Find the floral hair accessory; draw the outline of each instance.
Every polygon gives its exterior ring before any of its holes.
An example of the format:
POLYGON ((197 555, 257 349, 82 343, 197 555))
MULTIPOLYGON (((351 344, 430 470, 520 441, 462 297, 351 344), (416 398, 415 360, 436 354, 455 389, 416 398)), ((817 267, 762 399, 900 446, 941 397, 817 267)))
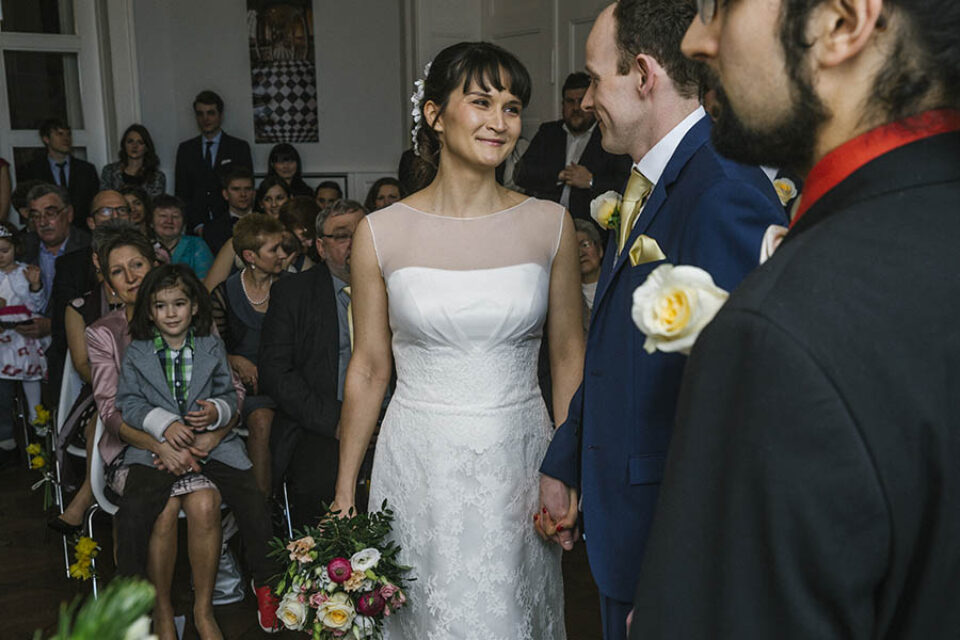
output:
POLYGON ((424 90, 425 80, 428 76, 432 64, 432 60, 425 65, 422 78, 417 79, 414 84, 416 88, 410 99, 413 105, 411 114, 414 122, 414 125, 411 132, 414 154, 418 156, 420 155, 418 140, 418 134, 420 130, 423 116, 421 108, 421 103, 424 96, 424 90))
POLYGON ((12 238, 13 234, 9 229, 2 225, 0 225, 0 238, 12 238))

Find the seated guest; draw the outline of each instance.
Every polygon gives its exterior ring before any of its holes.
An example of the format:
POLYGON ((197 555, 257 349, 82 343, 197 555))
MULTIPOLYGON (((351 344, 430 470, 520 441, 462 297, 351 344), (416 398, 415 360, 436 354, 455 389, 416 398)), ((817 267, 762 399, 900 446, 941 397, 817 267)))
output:
MULTIPOLYGON (((130 321, 131 342, 124 357, 116 401, 126 423, 168 444, 181 454, 160 458, 158 465, 150 452, 131 445, 123 455, 130 468, 117 516, 118 536, 142 539, 141 548, 169 497, 185 492, 213 494, 204 502, 217 508, 220 496, 236 515, 255 580, 265 585, 273 565, 268 557, 271 530, 266 500, 260 495, 243 444, 233 428, 239 401, 222 341, 212 333, 210 298, 193 271, 184 265, 162 265, 145 276, 130 321), (164 366, 157 367, 158 357, 164 366)), ((220 529, 204 526, 194 536, 188 521, 189 547, 195 593, 194 618, 200 637, 220 637, 212 608, 212 595, 220 549, 220 529)), ((172 572, 174 557, 166 554, 161 560, 172 572)))
POLYGON ((268 160, 268 169, 267 176, 278 176, 287 184, 290 194, 294 196, 314 196, 314 191, 302 180, 302 169, 300 155, 292 145, 287 143, 282 143, 274 146, 271 150, 268 160))
POLYGON ((287 203, 280 209, 279 218, 288 233, 292 235, 297 245, 296 250, 298 254, 287 270, 299 273, 307 270, 319 261, 316 251, 315 244, 316 239, 315 222, 320 210, 312 198, 302 196, 298 196, 287 203))
POLYGON ((99 181, 95 167, 89 162, 72 156, 72 133, 69 125, 60 119, 52 118, 44 121, 39 128, 39 135, 46 149, 26 169, 24 178, 33 179, 58 186, 69 194, 69 199, 73 206, 73 226, 85 229, 92 198, 100 190, 99 181))
MULTIPOLYGON (((91 454, 97 415, 92 393, 90 367, 85 333, 85 329, 110 311, 123 307, 123 301, 112 288, 104 282, 101 269, 95 268, 96 285, 81 297, 71 300, 65 311, 64 320, 67 354, 83 384, 79 394, 70 410, 58 435, 56 454, 62 463, 66 447, 73 442, 87 450, 85 473, 80 486, 62 514, 48 521, 49 526, 64 535, 74 535, 80 531, 86 509, 94 502, 89 478, 91 454)), ((111 220, 97 226, 92 233, 93 263, 97 264, 97 249, 117 237, 129 237, 131 226, 129 222, 121 220, 111 220)), ((67 484, 71 484, 70 465, 62 465, 67 484)))
POLYGON ((408 194, 398 179, 390 177, 382 177, 374 182, 369 190, 364 203, 365 208, 371 212, 385 207, 407 196, 408 194))
MULTIPOLYGON (((43 282, 42 288, 46 301, 46 317, 33 320, 30 324, 18 326, 16 330, 26 337, 39 338, 54 334, 52 343, 46 352, 50 385, 54 391, 59 390, 60 378, 65 350, 59 326, 62 322, 62 314, 68 300, 83 294, 90 287, 82 287, 69 298, 58 300, 54 294, 56 269, 59 258, 69 256, 74 253, 81 253, 80 262, 89 257, 90 236, 88 232, 71 225, 74 211, 68 193, 53 184, 41 183, 34 186, 27 195, 30 221, 35 230, 24 235, 22 247, 24 263, 39 265, 43 282)), ((60 280, 65 283, 72 275, 83 279, 87 276, 92 277, 92 263, 89 270, 76 274, 62 273, 60 280)))
POLYGON ((365 214, 362 204, 348 200, 341 200, 318 214, 316 223, 318 251, 323 253, 324 261, 306 273, 282 279, 275 285, 275 296, 262 326, 259 370, 262 390, 275 400, 277 411, 272 438, 273 476, 277 484, 286 476, 291 492, 291 510, 295 528, 314 523, 324 512, 322 504, 333 502, 339 451, 337 431, 344 378, 351 354, 348 314, 349 294, 343 290, 350 284, 349 257, 354 229, 365 214))
POLYGON ((255 201, 255 210, 275 218, 279 218, 279 210, 291 197, 290 191, 288 185, 280 176, 274 175, 268 175, 261 183, 256 192, 255 201))
POLYGON ((203 237, 213 253, 217 253, 220 249, 231 237, 233 227, 238 220, 253 210, 255 192, 253 175, 251 170, 244 166, 237 166, 225 170, 222 176, 222 196, 227 204, 227 214, 216 218, 204 225, 203 237))
POLYGON ((196 95, 193 105, 195 118, 201 134, 180 144, 177 152, 175 170, 175 193, 186 205, 187 229, 193 233, 200 233, 205 224, 224 215, 224 207, 220 174, 229 168, 243 166, 252 171, 253 163, 250 148, 247 142, 229 135, 221 129, 224 107, 223 99, 213 91, 205 90, 196 95))
POLYGON ((283 263, 286 255, 281 246, 284 228, 280 222, 263 214, 254 213, 246 216, 237 223, 232 241, 236 254, 244 263, 244 268, 216 287, 213 292, 213 312, 218 331, 225 342, 230 365, 248 392, 243 408, 242 421, 249 431, 248 448, 258 486, 265 497, 271 495, 269 442, 275 404, 260 388, 258 370, 258 353, 264 316, 270 305, 272 283, 283 273, 283 263))
POLYGON ((569 209, 574 218, 590 220, 590 200, 609 190, 620 191, 629 176, 632 163, 628 155, 613 156, 601 148, 601 135, 593 113, 581 109, 581 101, 591 83, 587 73, 578 72, 568 75, 562 90, 562 120, 542 124, 519 163, 514 176, 515 183, 530 195, 558 202, 569 209))
POLYGON ((589 326, 589 319, 592 309, 604 253, 600 234, 595 224, 587 220, 575 219, 575 224, 577 241, 579 249, 579 259, 581 278, 581 284, 585 305, 584 326, 586 330, 589 326))
POLYGON ((213 255, 204 240, 197 236, 185 235, 184 204, 177 196, 162 194, 154 202, 150 224, 152 233, 169 256, 171 263, 188 265, 200 279, 205 277, 213 262, 213 255))
POLYGON ((328 180, 322 182, 318 185, 314 194, 315 200, 321 210, 332 204, 343 197, 343 193, 340 186, 337 182, 328 180))
MULTIPOLYGON (((176 446, 171 438, 160 441, 152 435, 127 424, 116 403, 122 363, 131 341, 130 326, 139 290, 156 261, 151 243, 131 226, 97 247, 105 280, 126 304, 126 308, 108 313, 86 330, 93 392, 105 430, 99 444, 111 490, 118 494, 117 533, 118 572, 122 575, 147 575, 155 586, 154 628, 162 638, 176 638, 170 593, 177 542, 177 519, 181 509, 186 513, 196 600, 193 613, 202 638, 218 636, 212 614, 211 597, 220 547, 219 505, 221 493, 232 498, 235 493, 250 493, 216 475, 219 490, 184 478, 151 495, 142 479, 151 477, 155 458, 159 468, 178 476, 201 469, 198 461, 207 457, 230 432, 224 429, 197 433, 189 447, 176 446), (128 456, 124 443, 131 445, 128 456)), ((255 546, 247 554, 256 583, 263 584, 273 567, 256 547, 265 512, 256 513, 257 502, 240 499, 233 504, 243 536, 255 546), (244 518, 240 512, 248 504, 257 518, 244 518)), ((274 623, 275 603, 267 587, 256 588, 261 625, 274 623)), ((215 461, 214 466, 206 475, 218 471, 215 461)))
POLYGON ((148 220, 150 217, 153 205, 151 197, 143 188, 135 186, 124 186, 118 190, 124 197, 127 201, 130 211, 128 219, 139 227, 143 233, 149 237, 148 226, 148 220))
MULTIPOLYGON (((52 343, 47 353, 50 373, 50 380, 54 390, 59 390, 64 359, 66 355, 66 341, 64 325, 64 313, 71 300, 81 297, 97 285, 96 266, 94 262, 92 249, 88 246, 57 259, 56 268, 48 311, 52 324, 52 343)), ((106 190, 97 193, 91 204, 91 214, 87 221, 88 229, 93 230, 100 224, 113 219, 127 220, 129 216, 129 206, 125 198, 116 191, 106 190)))
POLYGON ((157 197, 166 191, 166 179, 164 174, 159 168, 159 160, 151 137, 147 129, 141 123, 128 126, 122 137, 118 161, 106 165, 102 168, 100 181, 102 188, 121 191, 124 187, 140 187, 151 197, 157 197))

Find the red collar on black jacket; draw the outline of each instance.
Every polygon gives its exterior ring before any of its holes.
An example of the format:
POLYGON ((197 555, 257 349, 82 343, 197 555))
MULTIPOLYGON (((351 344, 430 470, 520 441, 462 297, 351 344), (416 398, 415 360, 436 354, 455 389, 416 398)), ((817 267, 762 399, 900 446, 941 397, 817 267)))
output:
POLYGON ((790 223, 791 228, 820 198, 856 171, 871 161, 895 149, 910 143, 939 134, 960 130, 960 111, 950 109, 932 110, 872 129, 846 142, 829 153, 812 168, 805 181, 799 205, 790 223))

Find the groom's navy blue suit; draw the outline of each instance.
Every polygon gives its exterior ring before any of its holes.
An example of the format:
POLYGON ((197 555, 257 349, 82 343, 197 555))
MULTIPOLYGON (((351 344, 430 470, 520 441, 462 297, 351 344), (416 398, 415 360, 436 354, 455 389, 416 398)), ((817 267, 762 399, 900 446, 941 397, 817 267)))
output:
POLYGON ((628 250, 641 233, 655 239, 667 259, 631 267, 628 251, 617 257, 616 234, 611 232, 598 285, 587 343, 583 383, 572 399, 567 420, 557 430, 540 471, 580 489, 587 546, 592 573, 603 596, 625 603, 632 601, 659 488, 674 421, 675 407, 686 355, 644 352, 644 337, 631 320, 632 294, 655 268, 665 262, 677 265, 694 265, 709 271, 717 285, 731 292, 758 263, 762 237, 770 224, 786 224, 786 217, 769 179, 757 168, 743 166, 719 156, 709 141, 711 121, 704 116, 683 138, 650 195, 626 245, 628 250))

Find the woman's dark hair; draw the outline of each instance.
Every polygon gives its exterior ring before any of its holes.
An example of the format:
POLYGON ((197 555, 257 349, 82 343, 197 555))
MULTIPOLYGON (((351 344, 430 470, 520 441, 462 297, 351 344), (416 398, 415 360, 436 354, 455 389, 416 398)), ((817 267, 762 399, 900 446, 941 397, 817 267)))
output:
POLYGON ((313 198, 305 196, 298 196, 288 200, 279 210, 279 220, 289 232, 294 232, 299 228, 304 229, 311 240, 316 240, 315 221, 320 209, 313 198))
POLYGON ((6 230, 7 234, 0 236, 0 240, 8 240, 13 246, 15 259, 19 257, 22 249, 22 234, 18 228, 12 223, 8 221, 0 221, 0 227, 6 230))
POLYGON ((417 106, 421 116, 420 128, 417 134, 417 141, 420 157, 425 161, 418 166, 417 184, 426 186, 435 176, 439 161, 441 142, 433 126, 436 122, 428 122, 423 113, 423 106, 429 101, 439 106, 438 119, 447 107, 450 94, 460 86, 465 93, 473 83, 487 92, 491 86, 498 91, 507 90, 519 99, 524 108, 528 105, 531 94, 531 80, 527 69, 514 55, 499 46, 486 42, 462 42, 443 49, 433 61, 423 86, 423 98, 417 106))
POLYGON ((401 199, 407 197, 406 189, 399 180, 389 177, 383 177, 375 181, 368 192, 364 204, 365 208, 369 211, 374 211, 376 208, 376 199, 379 193, 380 188, 385 185, 391 185, 397 187, 401 199))
MULTIPOLYGON (((126 185, 119 189, 119 193, 124 196, 128 195, 132 195, 139 199, 144 208, 144 214, 143 223, 149 230, 152 225, 152 216, 155 204, 146 190, 139 186, 126 185)), ((161 194, 161 197, 167 194, 161 194)))
POLYGON ((147 340, 153 337, 155 328, 150 313, 156 294, 166 289, 177 288, 183 291, 191 302, 197 305, 197 312, 192 321, 192 327, 196 336, 207 336, 211 334, 212 320, 212 305, 210 297, 206 289, 194 272, 189 266, 181 264, 165 264, 154 269, 146 275, 139 289, 132 319, 129 325, 131 336, 137 340, 147 340))
POLYGON ((302 172, 302 167, 300 155, 292 145, 287 143, 281 143, 274 146, 271 150, 268 159, 268 169, 267 176, 277 176, 274 164, 279 162, 292 161, 296 162, 296 172, 293 179, 301 178, 302 172))
POLYGON ((267 192, 274 186, 280 186, 286 194, 288 199, 292 197, 289 186, 279 175, 273 174, 265 177, 257 189, 255 197, 255 209, 260 212, 264 213, 261 203, 267 192))
POLYGON ((156 263, 156 254, 153 244, 140 230, 135 223, 124 220, 110 220, 96 226, 97 245, 96 251, 102 273, 105 281, 112 286, 109 274, 109 255, 116 249, 126 246, 134 247, 152 266, 156 263))
POLYGON ((138 133, 144 142, 145 150, 141 172, 141 176, 149 176, 158 170, 159 164, 159 159, 156 153, 154 142, 147 129, 142 124, 131 124, 124 132, 120 140, 120 147, 119 156, 122 163, 125 167, 129 159, 125 149, 125 141, 130 132, 134 132, 138 133))
POLYGON ((339 184, 334 181, 328 180, 322 182, 318 185, 314 191, 314 196, 318 193, 320 189, 331 189, 336 191, 338 195, 338 199, 343 197, 343 192, 339 184))

